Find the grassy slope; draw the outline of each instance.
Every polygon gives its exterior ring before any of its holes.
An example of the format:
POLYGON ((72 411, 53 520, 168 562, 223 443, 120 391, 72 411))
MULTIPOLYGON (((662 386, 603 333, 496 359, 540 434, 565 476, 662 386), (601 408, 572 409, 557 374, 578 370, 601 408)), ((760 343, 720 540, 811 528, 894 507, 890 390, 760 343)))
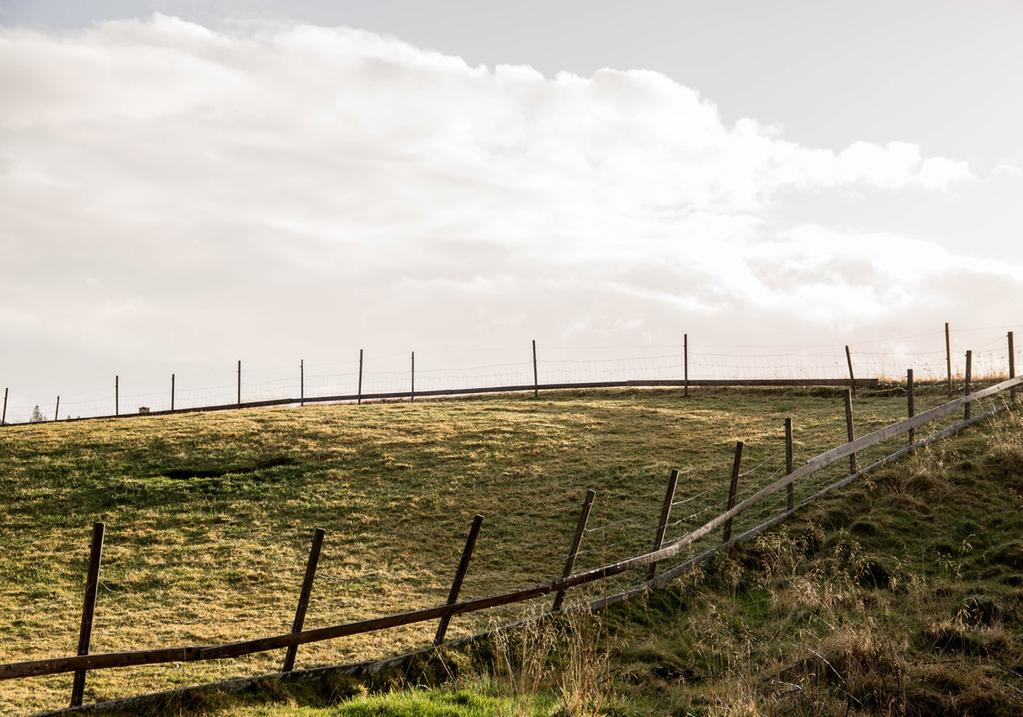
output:
MULTIPOLYGON (((601 715, 862 715, 1017 715, 1023 713, 1023 417, 1023 411, 937 445, 810 508, 799 517, 645 601, 616 606, 603 619, 607 631, 596 640, 597 658, 607 648, 605 689, 590 691, 604 702, 601 715)), ((237 705, 213 712, 221 717, 258 714, 270 717, 343 717, 353 714, 405 717, 440 714, 462 717, 478 713, 454 699, 476 680, 470 673, 443 690, 402 692, 349 700, 333 707, 301 708, 285 704, 260 707, 237 705)), ((550 715, 549 704, 522 700, 536 693, 555 700, 566 675, 564 654, 545 688, 523 691, 511 681, 489 683, 480 693, 519 697, 517 702, 490 703, 485 715, 550 715)))
MULTIPOLYGON (((0 432, 0 551, 0 657, 3 661, 69 654, 75 645, 90 521, 103 518, 108 527, 93 651, 235 640, 288 630, 312 526, 329 530, 306 625, 322 625, 441 602, 472 512, 488 516, 463 594, 480 595, 533 582, 558 573, 581 495, 589 487, 600 494, 592 525, 613 524, 588 536, 580 568, 648 548, 667 468, 686 469, 678 497, 701 495, 675 514, 721 507, 734 440, 747 441, 747 466, 760 468, 744 479, 740 496, 767 480, 782 463, 782 417, 796 417, 797 460, 826 449, 845 438, 841 402, 837 392, 706 391, 683 402, 675 391, 564 393, 537 401, 521 397, 357 406, 329 406, 12 428, 0 432)), ((90 700, 275 669, 282 655, 272 654, 242 660, 108 671, 90 676, 86 693, 90 700)), ((430 636, 432 625, 302 648, 299 665, 362 659, 422 644, 430 636)), ((0 713, 59 706, 66 703, 68 676, 0 683, 0 713)), ((859 399, 856 410, 861 431, 902 416, 903 398, 879 394, 859 399)), ((457 619, 451 636, 484 626, 488 617, 457 619)), ((920 396, 920 410, 940 398, 920 396)))

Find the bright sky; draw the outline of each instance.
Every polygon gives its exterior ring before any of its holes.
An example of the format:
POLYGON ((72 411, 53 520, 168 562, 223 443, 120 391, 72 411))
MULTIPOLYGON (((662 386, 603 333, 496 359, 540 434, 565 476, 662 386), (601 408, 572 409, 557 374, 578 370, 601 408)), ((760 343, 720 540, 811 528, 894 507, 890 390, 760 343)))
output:
POLYGON ((238 356, 257 367, 350 361, 360 346, 377 355, 445 353, 450 364, 473 365, 472 350, 540 346, 658 347, 677 344, 684 330, 704 345, 828 345, 940 331, 941 324, 992 328, 993 341, 1019 320, 1023 289, 1023 90, 1023 5, 1017 2, 787 3, 687 2, 66 2, 0 2, 0 380, 27 405, 107 387, 115 373, 161 389, 169 372, 229 372, 238 356))

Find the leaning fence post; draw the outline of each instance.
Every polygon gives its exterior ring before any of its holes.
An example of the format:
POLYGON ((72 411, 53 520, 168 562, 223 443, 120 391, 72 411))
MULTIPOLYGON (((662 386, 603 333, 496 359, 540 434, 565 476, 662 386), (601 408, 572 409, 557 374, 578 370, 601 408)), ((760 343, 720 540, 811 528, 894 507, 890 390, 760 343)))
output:
POLYGON ((534 380, 534 398, 538 398, 538 373, 537 364, 536 341, 534 338, 532 341, 532 357, 534 380))
MULTIPOLYGON (((1014 335, 1012 331, 1009 331, 1007 335, 1008 349, 1008 363, 1009 377, 1010 379, 1015 378, 1015 363, 1014 340, 1014 335)), ((1014 387, 1010 389, 1010 400, 1015 400, 1016 396, 1016 388, 1014 387)))
MULTIPOLYGON (((964 394, 967 398, 971 392, 972 364, 972 350, 966 350, 966 361, 964 383, 964 394)), ((969 401, 964 404, 964 420, 970 420, 972 412, 972 405, 969 401)))
MULTIPOLYGON (((95 522, 93 526, 86 586, 85 587, 78 648, 77 655, 88 655, 92 631, 105 526, 102 522, 95 522)), ((75 670, 70 706, 75 707, 82 705, 86 674, 86 670, 75 670)))
POLYGON ((848 368, 850 385, 850 389, 853 397, 855 398, 856 394, 856 387, 852 361, 851 360, 851 354, 849 346, 845 345, 845 351, 847 359, 848 368))
POLYGON ((689 395, 688 363, 688 334, 684 333, 683 349, 684 367, 684 397, 688 397, 689 395))
MULTIPOLYGON (((595 495, 593 489, 587 491, 579 516, 575 532, 565 564, 562 575, 563 579, 570 576, 583 538, 595 495)), ((551 608, 552 612, 558 612, 561 608, 567 591, 563 589, 557 592, 551 608)))
POLYGON ((362 398, 363 367, 363 349, 360 348, 359 355, 358 389, 357 398, 357 404, 361 404, 362 398))
POLYGON ((56 401, 54 417, 54 422, 58 421, 59 419, 60 396, 59 395, 56 397, 56 401))
POLYGON ((237 362, 237 405, 241 406, 241 375, 242 363, 240 359, 237 362))
POLYGON ((119 375, 115 375, 115 416, 119 416, 119 375))
MULTIPOLYGON (((730 511, 735 505, 737 493, 738 482, 741 465, 743 447, 744 445, 742 441, 736 441, 732 470, 729 487, 729 493, 727 502, 726 511, 730 511)), ((723 533, 723 543, 728 543, 731 537, 733 519, 729 518, 724 524, 723 533)))
MULTIPOLYGON (((914 394, 914 374, 913 369, 907 369, 907 417, 912 419, 915 415, 914 394)), ((915 441, 915 429, 910 427, 908 434, 908 443, 911 447, 915 441)))
POLYGON ((415 396, 415 354, 413 350, 411 353, 411 385, 410 402, 414 402, 415 396))
POLYGON ((300 359, 300 406, 304 406, 304 359, 300 359))
POLYGON ((2 414, 0 414, 0 426, 5 425, 6 419, 6 412, 8 399, 8 395, 9 387, 5 387, 2 414))
MULTIPOLYGON (((786 475, 790 475, 793 471, 793 436, 792 417, 787 417, 784 422, 785 428, 785 447, 786 475)), ((794 485, 791 481, 787 486, 787 510, 791 512, 794 508, 794 485)))
MULTIPOLYGON (((446 604, 451 605, 457 601, 461 586, 468 568, 483 519, 482 515, 476 514, 474 518, 451 586, 446 604)), ((446 614, 441 617, 433 644, 436 646, 442 643, 451 618, 450 614, 446 614)))
MULTIPOLYGON (((655 538, 652 547, 652 552, 661 549, 666 531, 678 479, 678 471, 675 469, 671 469, 667 484, 659 520, 655 534, 655 538)), ((652 562, 648 570, 647 577, 647 581, 653 580, 656 574, 656 568, 657 562, 652 562)))
MULTIPOLYGON (((319 558, 324 534, 324 529, 317 528, 314 532, 312 545, 308 559, 304 578, 292 628, 292 634, 300 633, 302 630, 319 558)), ((282 672, 291 672, 294 668, 298 645, 294 643, 288 647, 282 668, 282 672)))
POLYGON ((948 322, 945 322, 944 328, 945 334, 946 361, 947 373, 947 380, 949 396, 952 396, 954 392, 952 374, 951 350, 950 339, 950 327, 948 322))
MULTIPOLYGON (((855 437, 854 430, 852 403, 852 396, 850 391, 847 391, 844 398, 845 404, 845 412, 848 442, 853 442, 855 437)), ((855 452, 850 455, 850 470, 851 474, 857 474, 858 470, 857 457, 855 452)))

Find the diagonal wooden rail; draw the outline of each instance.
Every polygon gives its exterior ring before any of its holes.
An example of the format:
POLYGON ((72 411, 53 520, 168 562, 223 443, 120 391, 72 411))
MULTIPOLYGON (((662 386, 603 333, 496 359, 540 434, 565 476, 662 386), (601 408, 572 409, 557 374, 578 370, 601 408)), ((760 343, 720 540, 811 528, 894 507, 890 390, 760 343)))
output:
MULTIPOLYGON (((867 448, 906 433, 931 421, 953 414, 969 404, 998 395, 1020 385, 1023 377, 1013 378, 953 400, 904 420, 894 423, 815 456, 789 474, 766 486, 698 528, 657 550, 564 577, 505 593, 452 603, 424 609, 285 634, 224 644, 176 647, 136 651, 92 654, 0 664, 0 680, 140 665, 222 659, 279 649, 444 618, 524 601, 602 580, 676 557, 695 542, 765 499, 787 488, 790 484, 867 448)), ((655 583, 662 584, 678 573, 678 567, 656 576, 655 583)), ((961 430, 961 426, 994 414, 996 410, 957 424, 950 428, 961 430)), ((862 471, 829 486, 827 490, 846 484, 857 477, 862 471)), ((909 445, 881 461, 889 461, 908 452, 909 445)), ((733 544, 749 533, 748 531, 713 550, 733 544)), ((774 525, 792 511, 767 521, 774 525)))

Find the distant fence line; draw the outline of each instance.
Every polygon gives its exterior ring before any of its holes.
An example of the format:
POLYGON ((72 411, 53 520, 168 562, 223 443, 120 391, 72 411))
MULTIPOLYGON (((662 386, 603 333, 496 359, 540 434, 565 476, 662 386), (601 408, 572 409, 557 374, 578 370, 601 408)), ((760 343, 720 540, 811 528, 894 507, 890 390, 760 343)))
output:
MULTIPOLYGON (((885 354, 858 353, 846 344, 843 355, 830 355, 831 365, 799 363, 815 354, 691 354, 688 334, 683 334, 679 353, 669 356, 610 358, 588 361, 538 361, 536 340, 531 341, 531 364, 501 364, 460 370, 473 371, 467 385, 452 385, 417 389, 416 353, 410 351, 407 371, 382 371, 391 387, 404 375, 405 388, 398 390, 375 390, 364 385, 365 352, 360 348, 356 371, 349 376, 356 391, 337 391, 333 381, 320 394, 308 394, 305 359, 299 360, 295 380, 280 379, 256 388, 256 397, 245 396, 242 360, 236 361, 232 400, 225 397, 225 387, 214 388, 216 399, 182 406, 178 374, 170 373, 169 392, 161 396, 151 393, 131 399, 140 405, 129 411, 122 411, 123 400, 121 375, 115 375, 108 399, 91 399, 85 405, 92 409, 73 417, 68 409, 83 403, 64 401, 67 417, 60 420, 61 396, 55 398, 52 419, 46 419, 43 411, 18 421, 7 422, 9 389, 5 387, 0 426, 46 421, 116 418, 131 415, 151 415, 330 402, 361 402, 497 393, 532 392, 535 397, 542 390, 633 387, 681 387, 685 396, 691 386, 848 386, 853 389, 876 386, 880 376, 892 377, 892 358, 885 354), (614 374, 629 374, 609 380, 593 380, 582 374, 599 372, 593 365, 616 364, 614 374), (769 376, 762 373, 783 373, 777 363, 767 370, 765 359, 785 361, 789 364, 788 376, 769 376), (691 378, 691 357, 701 356, 700 372, 707 378, 691 378), (503 381, 499 379, 526 379, 525 370, 530 369, 532 381, 503 381), (511 373, 483 374, 490 369, 502 371, 513 366, 511 373), (801 371, 818 372, 793 377, 801 371), (565 380, 550 380, 552 373, 565 380), (484 381, 487 376, 498 380, 484 381)), ((949 327, 946 322, 940 378, 933 363, 922 373, 918 365, 917 378, 945 379, 950 396, 954 393, 955 376, 949 327)), ((1000 351, 987 351, 983 362, 978 352, 972 352, 976 373, 1004 375, 1004 354, 1000 351)), ((1012 330, 1007 333, 1008 364, 1016 362, 1012 330)), ((915 359, 925 354, 910 354, 915 359)))
POLYGON ((304 621, 324 534, 322 530, 315 531, 293 625, 290 633, 223 644, 179 646, 123 652, 89 654, 105 528, 102 523, 94 523, 77 655, 0 664, 0 681, 74 672, 70 705, 81 706, 87 671, 121 667, 231 658, 278 649, 288 650, 281 671, 292 671, 299 645, 431 621, 439 621, 433 644, 443 645, 449 623, 455 616, 554 595, 551 612, 560 611, 566 591, 636 570, 646 571, 640 587, 597 600, 595 606, 607 605, 663 585, 700 562, 767 529, 823 495, 936 440, 954 434, 1007 408, 1008 402, 980 414, 972 413, 975 402, 1007 394, 1012 401, 1023 379, 1014 377, 980 390, 972 390, 971 354, 967 351, 964 395, 918 414, 914 410, 914 384, 909 371, 906 389, 907 418, 854 439, 851 389, 845 393, 845 412, 849 441, 817 455, 796 468, 792 462, 792 419, 786 419, 786 465, 784 475, 739 501, 736 490, 741 473, 743 442, 736 443, 725 510, 695 529, 664 545, 665 528, 669 525, 679 470, 671 471, 649 551, 581 572, 572 572, 596 492, 586 493, 561 577, 499 594, 461 601, 461 585, 468 569, 484 517, 474 516, 446 602, 433 607, 307 630, 304 621), (731 535, 733 519, 783 490, 788 494, 785 507, 780 513, 736 536, 731 535), (793 504, 792 485, 846 459, 850 461, 849 474, 819 490, 798 505, 793 504), (908 441, 896 451, 863 468, 858 465, 857 453, 908 433, 908 441), (683 551, 718 529, 723 531, 721 543, 658 574, 657 566, 681 556, 683 551), (921 440, 916 440, 916 430, 928 423, 961 412, 963 418, 921 440))

